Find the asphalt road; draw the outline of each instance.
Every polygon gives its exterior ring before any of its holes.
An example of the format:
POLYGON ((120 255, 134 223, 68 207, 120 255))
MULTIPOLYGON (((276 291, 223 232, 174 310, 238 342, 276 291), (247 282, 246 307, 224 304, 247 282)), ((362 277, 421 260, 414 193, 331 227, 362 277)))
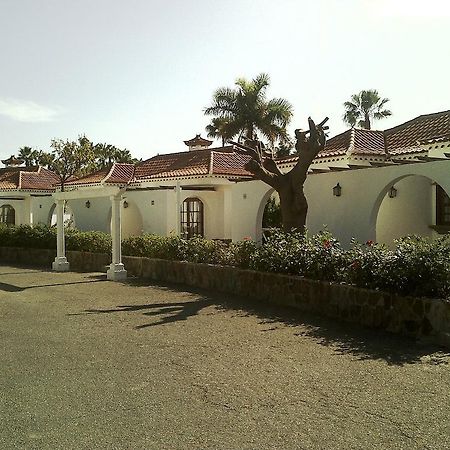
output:
POLYGON ((392 336, 299 313, 290 309, 272 308, 209 292, 197 292, 178 286, 158 286, 143 282, 116 283, 106 281, 100 274, 54 273, 37 270, 0 266, 0 449, 415 449, 450 449, 450 354, 444 350, 392 336))

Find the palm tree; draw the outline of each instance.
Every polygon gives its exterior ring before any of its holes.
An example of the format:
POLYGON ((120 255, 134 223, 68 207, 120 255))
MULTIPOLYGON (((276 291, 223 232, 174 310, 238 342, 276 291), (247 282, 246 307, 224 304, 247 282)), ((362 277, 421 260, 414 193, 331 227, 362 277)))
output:
POLYGON ((389 109, 383 109, 385 104, 389 101, 389 99, 380 97, 377 90, 363 90, 358 94, 352 95, 351 100, 344 103, 344 106, 346 111, 343 117, 344 122, 353 127, 356 125, 369 130, 371 129, 371 120, 376 119, 382 119, 393 114, 389 109))
POLYGON ((216 139, 220 138, 222 141, 222 146, 224 147, 227 141, 233 138, 233 135, 230 135, 228 131, 229 123, 227 119, 220 117, 214 117, 209 125, 206 126, 207 137, 209 138, 216 139))
POLYGON ((214 116, 211 123, 206 129, 210 137, 220 137, 225 140, 231 139, 236 136, 253 140, 263 137, 273 146, 276 141, 285 142, 288 138, 286 127, 292 118, 293 107, 287 100, 280 98, 266 99, 266 90, 270 83, 269 76, 263 73, 250 81, 240 78, 236 80, 234 89, 223 87, 216 90, 213 95, 212 105, 204 109, 204 114, 214 116))
POLYGON ((26 166, 28 167, 34 165, 38 157, 38 152, 34 150, 30 147, 29 146, 25 146, 21 148, 20 147, 19 153, 18 155, 19 159, 23 160, 26 166))

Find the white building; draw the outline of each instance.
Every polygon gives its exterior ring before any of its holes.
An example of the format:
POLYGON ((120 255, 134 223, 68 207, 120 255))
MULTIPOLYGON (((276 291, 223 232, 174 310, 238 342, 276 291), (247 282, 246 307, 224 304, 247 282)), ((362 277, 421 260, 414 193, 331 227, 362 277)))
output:
MULTIPOLYGON (((329 139, 324 150, 312 164, 305 188, 309 204, 307 227, 313 233, 326 226, 346 246, 353 237, 361 241, 373 240, 389 243, 395 238, 412 233, 430 236, 450 230, 450 129, 450 111, 420 116, 396 127, 383 131, 352 129, 329 139)), ((211 148, 211 142, 198 136, 184 143, 190 148, 183 152, 156 156, 136 165, 116 164, 109 168, 68 183, 64 193, 56 192, 53 197, 66 200, 72 211, 78 229, 110 232, 114 203, 120 204, 123 237, 145 232, 166 235, 173 233, 200 234, 208 238, 240 240, 245 237, 260 239, 262 232, 262 216, 267 200, 274 193, 270 187, 252 177, 244 167, 250 156, 231 146, 211 148)), ((50 223, 54 207, 51 184, 55 182, 47 170, 40 168, 10 167, 0 170, 0 221, 11 222, 13 208, 15 224, 50 223)), ((282 171, 289 171, 296 163, 296 156, 278 161, 282 171)))

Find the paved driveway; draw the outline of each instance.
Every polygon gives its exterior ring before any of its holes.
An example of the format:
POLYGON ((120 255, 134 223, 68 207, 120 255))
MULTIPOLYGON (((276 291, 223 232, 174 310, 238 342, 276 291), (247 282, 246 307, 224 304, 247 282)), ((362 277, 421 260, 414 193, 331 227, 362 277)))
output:
POLYGON ((0 266, 0 448, 5 449, 337 449, 450 449, 450 358, 448 353, 387 335, 338 324, 286 309, 282 311, 206 292, 196 292, 175 286, 157 286, 144 283, 109 283, 99 274, 60 274, 37 270, 0 266))

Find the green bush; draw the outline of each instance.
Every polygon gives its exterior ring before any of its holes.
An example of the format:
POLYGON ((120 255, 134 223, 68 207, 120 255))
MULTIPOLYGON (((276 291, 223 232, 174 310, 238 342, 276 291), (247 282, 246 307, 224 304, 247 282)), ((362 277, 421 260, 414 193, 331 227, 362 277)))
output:
POLYGON ((112 245, 111 237, 109 234, 97 231, 88 231, 84 232, 68 228, 65 232, 65 238, 67 250, 81 251, 97 253, 111 253, 112 245))
POLYGON ((38 225, 34 227, 28 225, 12 226, 6 226, 0 223, 0 246, 7 247, 43 248, 56 248, 56 229, 42 225, 38 225))
MULTIPOLYGON (((161 236, 149 234, 129 237, 122 242, 122 250, 125 255, 234 266, 239 268, 298 275, 309 278, 350 284, 360 287, 383 290, 404 295, 450 298, 450 235, 442 236, 434 240, 416 236, 409 236, 396 241, 394 250, 370 241, 363 244, 354 241, 349 249, 342 249, 338 241, 327 231, 313 235, 272 230, 261 245, 247 238, 240 242, 230 243, 196 237, 187 240, 176 236, 161 236)), ((40 248, 56 248, 56 229, 43 226, 32 227, 24 225, 15 227, 0 226, 0 246, 40 248)), ((66 229, 66 248, 72 250, 106 253, 111 252, 111 238, 109 234, 95 231, 83 232, 72 229, 66 229)))

